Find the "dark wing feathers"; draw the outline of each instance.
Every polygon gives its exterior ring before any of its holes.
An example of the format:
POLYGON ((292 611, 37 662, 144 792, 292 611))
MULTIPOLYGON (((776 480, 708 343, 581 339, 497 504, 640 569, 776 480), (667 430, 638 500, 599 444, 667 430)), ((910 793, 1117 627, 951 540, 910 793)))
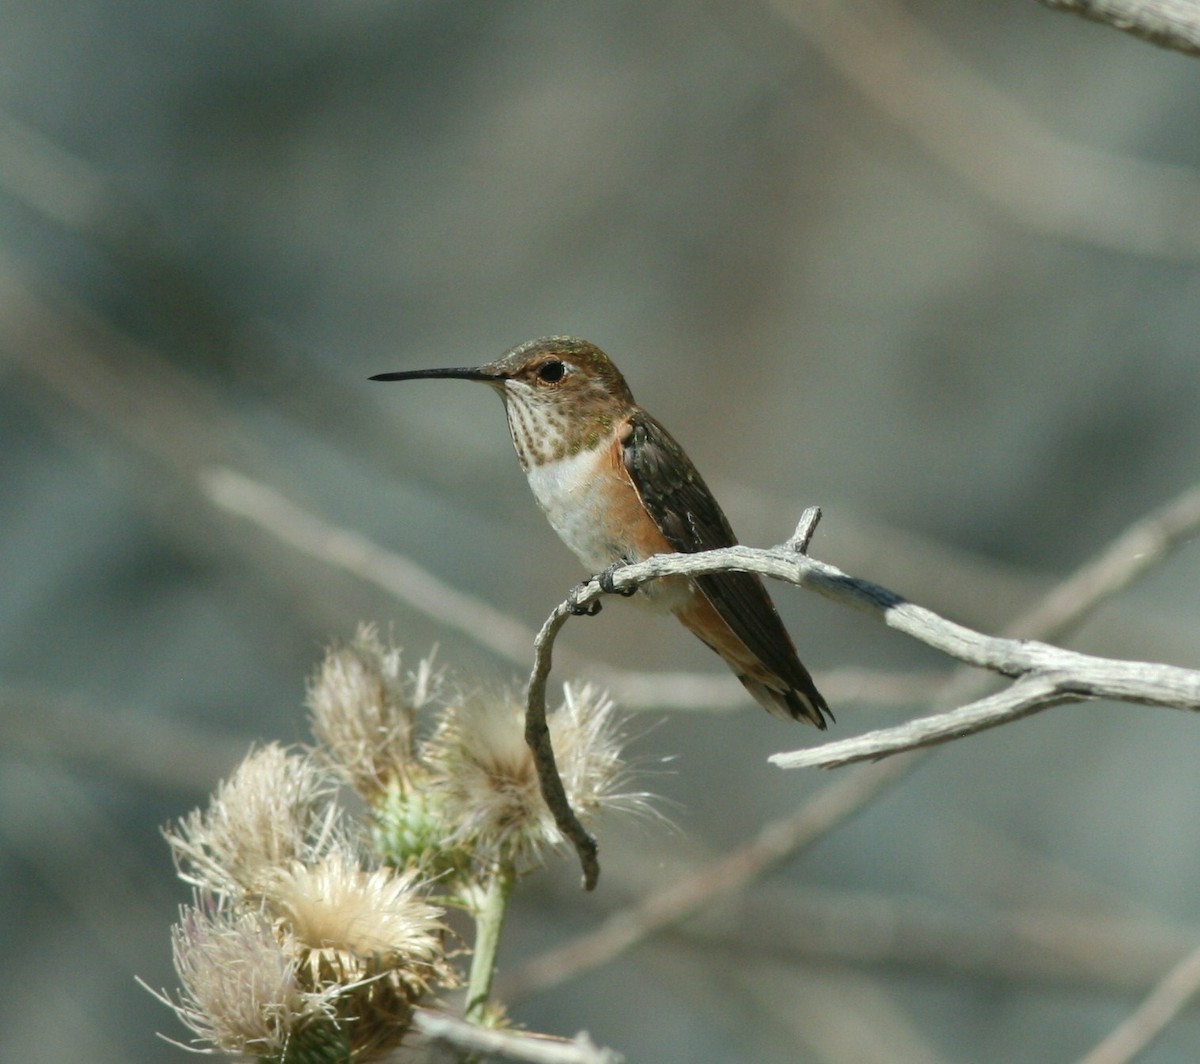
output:
MULTIPOLYGON (((661 424, 641 410, 630 417, 630 430, 623 442, 625 466, 638 493, 675 550, 688 553, 731 546, 737 542, 727 519, 685 452, 661 424)), ((809 696, 820 709, 828 710, 798 658, 790 638, 759 577, 748 573, 721 573, 696 578, 695 582, 725 621, 752 653, 784 682, 809 696)))

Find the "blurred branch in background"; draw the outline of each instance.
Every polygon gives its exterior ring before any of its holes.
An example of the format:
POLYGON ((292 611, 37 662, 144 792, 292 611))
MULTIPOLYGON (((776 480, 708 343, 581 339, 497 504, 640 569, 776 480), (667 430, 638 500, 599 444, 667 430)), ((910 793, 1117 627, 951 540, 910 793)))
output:
POLYGON ((152 225, 134 201, 128 197, 105 175, 86 161, 5 110, 0 109, 0 189, 54 223, 74 231, 84 233, 119 248, 131 249, 143 246, 154 233, 152 225))
POLYGON ((341 569, 378 586, 437 623, 462 632, 503 659, 524 665, 535 635, 532 630, 478 598, 459 591, 424 570, 412 560, 382 548, 354 530, 335 526, 294 504, 273 489, 224 467, 201 471, 199 480, 202 493, 219 509, 246 520, 305 555, 341 569))
POLYGON ((855 0, 849 3, 766 0, 768 5, 790 29, 818 48, 833 68, 877 109, 992 205, 1020 223, 1042 232, 1126 253, 1184 260, 1200 255, 1200 176, 1188 169, 1113 154, 1064 141, 987 80, 892 0, 855 0))
POLYGON ((44 753, 102 770, 112 776, 175 790, 205 792, 244 756, 246 743, 223 734, 192 727, 186 722, 157 713, 135 710, 105 711, 81 697, 58 694, 26 686, 0 685, 0 749, 22 752, 22 758, 44 753))
POLYGON ((831 969, 798 969, 760 956, 752 960, 743 957, 731 970, 732 980, 799 1046, 807 1047, 815 1059, 826 1064, 945 1064, 946 1060, 877 981, 854 971, 831 969), (861 1022, 862 1017, 870 1016, 870 1023, 861 1022))
MULTIPOLYGON (((202 491, 217 507, 251 522, 270 535, 305 554, 377 586, 439 624, 456 629, 513 664, 526 667, 536 632, 483 601, 449 586, 408 558, 379 546, 353 530, 334 525, 283 497, 274 489, 228 469, 216 468, 201 474, 202 491)), ((573 668, 589 668, 625 708, 652 708, 678 710, 726 710, 742 706, 745 700, 719 681, 725 677, 685 672, 643 672, 585 663, 575 654, 559 651, 573 668)), ((943 677, 849 668, 818 674, 820 686, 832 700, 885 705, 909 704, 924 701, 938 686, 943 677)))
POLYGON ((1184 957, 1197 936, 1197 928, 1171 924, 1160 919, 1099 911, 1076 900, 1074 908, 1036 904, 989 909, 952 905, 941 899, 895 896, 859 891, 828 891, 806 884, 801 891, 768 882, 758 885, 738 903, 710 921, 701 916, 678 929, 677 936, 700 947, 809 963, 832 962, 878 970, 902 968, 921 972, 977 977, 990 981, 1128 992, 1144 990, 1184 957))
POLYGON ((1166 974, 1136 1010, 1106 1038, 1091 1051, 1079 1060, 1078 1064, 1126 1064, 1142 1053, 1165 1029, 1200 993, 1200 947, 1196 947, 1166 974))
POLYGON ((1071 13, 1111 26, 1162 47, 1193 55, 1200 55, 1200 4, 1193 0, 1038 0, 1046 6, 1071 13))

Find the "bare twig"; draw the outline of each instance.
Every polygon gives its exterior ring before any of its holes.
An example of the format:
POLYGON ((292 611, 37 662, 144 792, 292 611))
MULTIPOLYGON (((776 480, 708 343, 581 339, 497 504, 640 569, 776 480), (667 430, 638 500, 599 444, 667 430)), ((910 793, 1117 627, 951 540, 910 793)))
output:
MULTIPOLYGON (((659 555, 617 571, 613 583, 618 591, 667 575, 697 576, 720 571, 752 572, 797 584, 840 603, 862 609, 888 625, 964 663, 1021 681, 1007 690, 947 713, 851 739, 771 757, 779 767, 833 766, 890 755, 968 735, 1065 702, 1102 698, 1190 710, 1200 709, 1200 671, 1167 665, 1096 657, 1039 642, 988 636, 946 619, 878 585, 849 576, 834 567, 795 552, 785 545, 765 550, 739 546, 694 554, 659 555)), ((555 612, 556 622, 542 630, 533 675, 544 685, 549 668, 549 645, 571 612, 572 602, 563 603, 555 612)), ((594 579, 577 598, 581 606, 595 600, 602 591, 594 579)), ((1177 522, 1170 537, 1159 537, 1163 549, 1181 538, 1185 524, 1177 522)), ((1193 520, 1200 519, 1200 505, 1189 509, 1193 520)), ((1105 591, 1108 581, 1100 581, 1099 593, 1105 591)))
MULTIPOLYGON (((527 692, 525 739, 533 755, 542 795, 551 811, 560 830, 575 847, 581 862, 585 890, 594 890, 599 874, 596 840, 583 826, 571 807, 557 769, 546 717, 546 685, 551 667, 554 638, 576 607, 587 603, 569 598, 556 609, 546 621, 535 640, 535 661, 527 692)), ((598 599, 601 593, 597 582, 594 594, 589 595, 587 601, 598 599)))
MULTIPOLYGON (((599 877, 598 846, 596 840, 583 826, 571 807, 557 769, 546 719, 546 685, 552 665, 552 651, 555 638, 570 616, 579 615, 586 606, 599 599, 602 592, 598 579, 594 579, 580 589, 576 589, 548 618, 535 640, 535 658, 527 690, 525 737, 535 762, 542 794, 559 828, 575 847, 581 862, 585 889, 593 890, 599 877)), ((822 515, 818 507, 809 507, 803 514, 795 531, 782 549, 801 555, 808 545, 822 515)), ((632 566, 620 571, 624 573, 639 566, 632 566)))
MULTIPOLYGON (((1163 559, 1174 549, 1200 533, 1200 485, 1190 488, 1132 525, 1093 560, 1083 566, 1009 627, 1014 634, 1034 633, 1043 638, 1055 637, 1072 627, 1100 600, 1117 594, 1163 559)), ((780 767, 835 766, 923 746, 929 746, 1004 723, 1060 703, 1088 697, 1107 697, 1137 702, 1142 699, 1097 688, 1085 690, 1081 675, 1055 676, 1052 668, 1026 674, 1025 680, 993 696, 945 714, 922 719, 850 739, 771 758, 780 767)), ((1169 667, 1122 662, 1121 666, 1164 676, 1179 672, 1169 667)), ((1108 660, 1083 656, 1086 670, 1108 660)), ((1074 658, 1068 651, 1055 651, 1066 656, 1062 664, 1070 672, 1074 658)), ((1152 703, 1195 709, 1197 705, 1168 701, 1152 703)), ((1200 675, 1193 670, 1181 670, 1195 678, 1200 675)))
POLYGON ((822 515, 820 507, 811 505, 804 510, 795 530, 784 546, 788 549, 799 554, 806 554, 810 543, 822 515))
POLYGON ((1066 702, 1077 701, 1083 697, 1059 689, 1060 682, 1047 674, 1022 678, 1004 690, 982 698, 952 711, 914 720, 895 727, 869 732, 850 739, 821 744, 816 747, 772 755, 769 760, 780 768, 822 767, 829 768, 896 755, 901 752, 936 745, 977 733, 1066 702))
POLYGON ((486 1028, 444 1014, 418 1008, 413 1015, 413 1025, 430 1041, 442 1044, 463 1053, 477 1054, 530 1064, 621 1064, 624 1058, 614 1050, 597 1046, 584 1031, 571 1040, 486 1028))
POLYGON ((1116 28, 1159 46, 1192 55, 1200 55, 1200 3, 1195 0, 1040 0, 1045 6, 1073 13, 1116 28))
MULTIPOLYGON (((1200 217, 1200 176, 1188 169, 1098 150, 1062 138, 977 72, 954 51, 893 0, 807 0, 765 0, 786 25, 821 50, 829 64, 873 106, 994 207, 1028 228, 1126 253, 1190 259, 1200 255, 1196 226, 1180 225, 1180 219, 1200 217)), ((1121 8, 1190 10, 1190 19, 1177 18, 1175 28, 1195 36, 1197 0, 1061 0, 1070 6, 1113 10, 1121 8)))
POLYGON ((1200 947, 1198 947, 1169 971, 1135 1011, 1129 1016, 1100 1043, 1079 1060, 1078 1064, 1126 1064, 1143 1052, 1200 992, 1200 947))

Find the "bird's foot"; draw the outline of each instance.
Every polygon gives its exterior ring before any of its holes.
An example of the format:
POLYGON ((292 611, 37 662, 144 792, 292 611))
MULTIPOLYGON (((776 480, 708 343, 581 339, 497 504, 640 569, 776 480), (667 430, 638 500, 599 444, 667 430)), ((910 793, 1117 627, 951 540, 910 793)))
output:
POLYGON ((571 613, 576 616, 595 616, 601 611, 602 603, 599 599, 586 604, 581 604, 579 599, 588 588, 590 581, 579 582, 574 586, 568 596, 571 613))
POLYGON ((639 588, 635 586, 619 589, 615 587, 614 580, 615 573, 627 563, 615 562, 603 570, 597 577, 598 583, 604 592, 610 594, 618 594, 624 597, 629 597, 635 594, 639 588))

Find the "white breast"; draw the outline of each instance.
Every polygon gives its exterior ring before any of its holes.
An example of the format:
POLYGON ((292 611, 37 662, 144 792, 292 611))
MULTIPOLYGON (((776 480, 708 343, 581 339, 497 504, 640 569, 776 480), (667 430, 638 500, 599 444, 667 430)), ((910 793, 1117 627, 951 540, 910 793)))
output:
POLYGON ((621 544, 610 541, 604 506, 602 475, 597 476, 602 451, 594 450, 528 468, 527 475, 533 493, 555 531, 591 573, 599 572, 612 563, 622 559, 621 544))

